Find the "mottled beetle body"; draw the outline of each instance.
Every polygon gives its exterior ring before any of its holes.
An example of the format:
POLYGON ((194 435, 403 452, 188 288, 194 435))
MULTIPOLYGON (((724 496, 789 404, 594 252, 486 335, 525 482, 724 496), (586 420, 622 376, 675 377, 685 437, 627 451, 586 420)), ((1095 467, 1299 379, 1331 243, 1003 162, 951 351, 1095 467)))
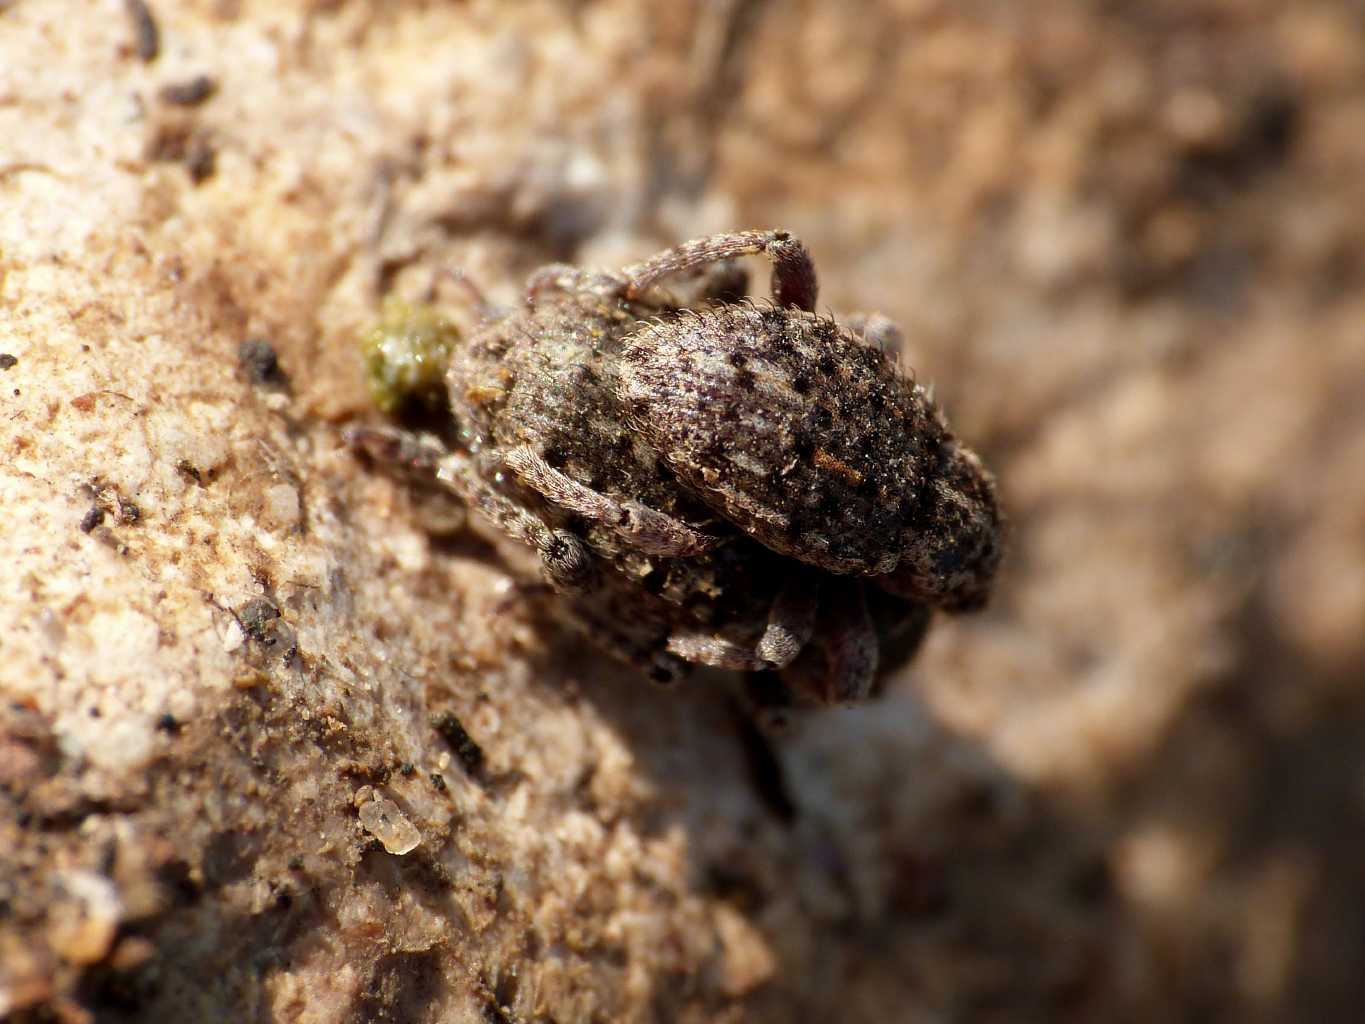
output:
POLYGON ((427 437, 365 427, 352 432, 352 442, 381 458, 429 474, 511 537, 534 547, 567 616, 602 647, 671 682, 692 662, 753 671, 779 670, 799 693, 823 703, 849 703, 871 694, 878 672, 911 656, 927 625, 930 606, 962 611, 983 604, 999 557, 999 520, 991 477, 951 433, 925 390, 902 378, 877 345, 874 319, 852 317, 845 326, 814 313, 817 278, 804 246, 785 232, 739 232, 697 240, 612 274, 554 264, 532 275, 525 307, 487 321, 450 353, 445 383, 458 443, 450 449, 427 437), (732 257, 762 252, 774 263, 772 306, 736 299, 732 257), (665 277, 710 268, 687 302, 655 287, 665 277))
POLYGON ((896 590, 959 610, 983 603, 999 559, 999 519, 992 486, 975 455, 956 440, 924 388, 905 380, 883 352, 832 319, 797 310, 736 304, 655 322, 632 335, 622 357, 620 396, 634 426, 689 488, 720 514, 772 549, 834 573, 894 577, 896 590))

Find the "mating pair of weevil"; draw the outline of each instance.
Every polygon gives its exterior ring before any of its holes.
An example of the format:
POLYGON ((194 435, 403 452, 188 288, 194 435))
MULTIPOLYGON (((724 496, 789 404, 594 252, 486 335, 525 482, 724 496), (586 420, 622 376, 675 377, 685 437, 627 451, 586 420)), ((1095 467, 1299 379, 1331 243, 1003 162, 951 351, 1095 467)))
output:
POLYGON ((779 714, 789 703, 848 704, 867 698, 880 678, 914 654, 934 608, 959 613, 985 604, 1000 558, 1002 525, 992 478, 975 453, 956 439, 926 388, 902 376, 886 350, 899 344, 898 330, 885 317, 861 315, 840 322, 816 313, 817 275, 806 246, 786 231, 746 231, 700 238, 613 273, 550 264, 530 277, 525 306, 486 320, 450 352, 443 385, 453 422, 450 443, 389 427, 353 427, 348 438, 360 451, 441 485, 508 535, 535 548, 560 610, 600 648, 642 668, 657 683, 674 683, 695 663, 747 671, 758 710, 779 714), (735 258, 762 253, 772 262, 772 303, 751 302, 735 258), (659 287, 664 278, 676 278, 677 295, 659 287))

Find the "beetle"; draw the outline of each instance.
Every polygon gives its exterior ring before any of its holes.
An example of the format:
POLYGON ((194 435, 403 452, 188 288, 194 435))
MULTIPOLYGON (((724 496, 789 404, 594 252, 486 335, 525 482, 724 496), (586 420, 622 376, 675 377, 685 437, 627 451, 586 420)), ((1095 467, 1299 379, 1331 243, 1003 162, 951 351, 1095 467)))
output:
POLYGON ((443 386, 451 418, 450 443, 391 429, 354 428, 351 444, 429 476, 514 539, 538 551, 546 580, 561 594, 568 617, 603 647, 670 682, 695 663, 758 671, 787 669, 809 645, 819 652, 822 667, 791 672, 804 694, 824 703, 854 703, 872 692, 882 641, 891 635, 921 637, 929 608, 966 612, 984 605, 1000 559, 1002 526, 993 479, 976 455, 953 435, 927 388, 903 376, 885 350, 899 334, 886 318, 859 315, 840 322, 815 310, 819 285, 807 247, 786 231, 741 231, 697 239, 615 272, 552 264, 530 276, 524 306, 486 319, 448 352, 443 386), (772 262, 771 303, 736 296, 735 258, 762 253, 772 262), (681 297, 662 288, 664 279, 690 277, 692 294, 681 297))

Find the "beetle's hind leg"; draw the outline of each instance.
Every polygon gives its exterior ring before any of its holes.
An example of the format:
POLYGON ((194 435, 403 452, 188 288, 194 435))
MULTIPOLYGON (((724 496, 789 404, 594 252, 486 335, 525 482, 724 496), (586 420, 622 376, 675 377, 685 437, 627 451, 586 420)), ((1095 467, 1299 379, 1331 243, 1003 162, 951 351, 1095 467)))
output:
POLYGON ((759 657, 753 644, 742 643, 702 630, 676 630, 667 639, 667 651, 690 662, 719 668, 743 671, 763 671, 773 668, 759 657))
POLYGON ((880 643, 876 624, 869 612, 863 581, 859 579, 844 579, 834 586, 827 586, 810 654, 799 659, 782 676, 793 690, 825 705, 853 705, 865 700, 873 691, 878 676, 880 643))
POLYGON ((568 593, 592 590, 596 575, 595 560, 583 541, 568 530, 553 528, 491 486, 471 455, 461 451, 450 451, 442 458, 435 476, 441 484, 491 521, 511 538, 534 548, 538 552, 546 579, 556 590, 568 593))
POLYGON ((819 606, 819 581, 811 575, 800 574, 787 583, 778 594, 769 612, 765 630, 756 647, 756 654, 768 667, 778 669, 786 667, 794 660, 811 639, 814 632, 819 606))

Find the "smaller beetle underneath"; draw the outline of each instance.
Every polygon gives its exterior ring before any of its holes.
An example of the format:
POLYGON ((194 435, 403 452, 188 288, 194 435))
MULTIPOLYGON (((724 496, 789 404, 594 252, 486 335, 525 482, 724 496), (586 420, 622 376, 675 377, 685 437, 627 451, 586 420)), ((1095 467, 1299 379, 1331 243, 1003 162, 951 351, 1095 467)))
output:
POLYGON ((356 427, 347 432, 352 446, 451 492, 508 536, 537 550, 561 613, 601 648, 643 668, 656 681, 671 683, 695 663, 756 672, 748 690, 770 720, 792 701, 847 704, 867 698, 880 678, 914 654, 934 607, 954 613, 984 606, 1001 556, 1003 529, 992 476, 954 435, 927 390, 902 376, 885 349, 899 346, 899 331, 882 316, 857 314, 839 322, 816 313, 817 277, 805 245, 784 231, 747 231, 700 238, 613 273, 552 264, 531 275, 524 307, 486 316, 476 332, 450 346, 444 384, 451 418, 445 441, 388 427, 356 427), (771 304, 740 298, 734 258, 761 252, 773 265, 771 304), (677 279, 683 298, 659 287, 664 278, 677 279))

